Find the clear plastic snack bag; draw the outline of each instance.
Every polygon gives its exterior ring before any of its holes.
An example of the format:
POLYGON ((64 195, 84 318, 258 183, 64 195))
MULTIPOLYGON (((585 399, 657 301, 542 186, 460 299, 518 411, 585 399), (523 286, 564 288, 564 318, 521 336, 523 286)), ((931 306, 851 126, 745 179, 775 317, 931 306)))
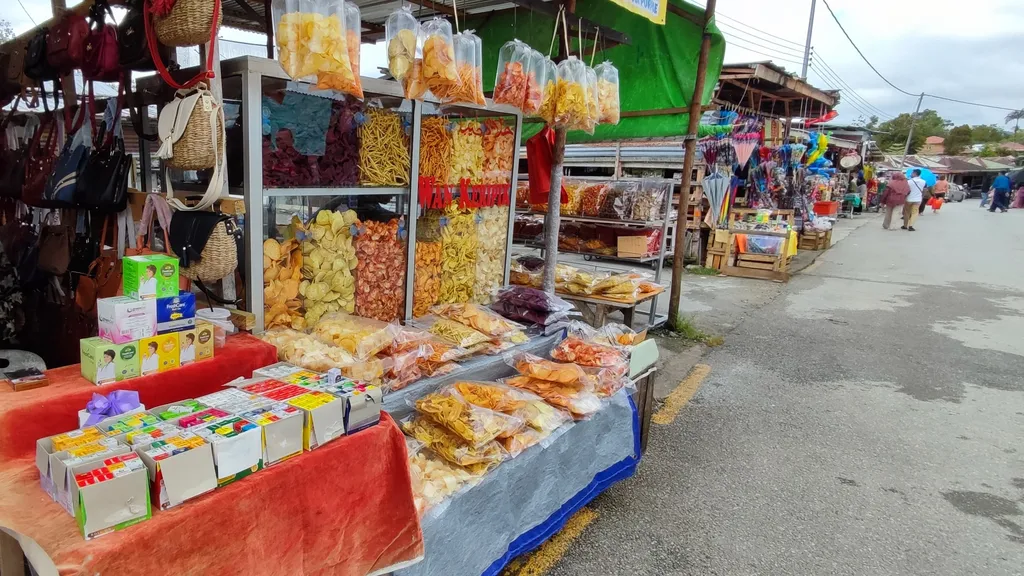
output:
POLYGON ((470 446, 457 435, 421 413, 402 421, 402 429, 408 435, 421 442, 439 456, 451 463, 465 468, 472 474, 481 475, 507 458, 507 452, 496 442, 491 442, 479 447, 470 446))
POLYGON ((424 396, 414 402, 409 401, 417 411, 457 435, 465 442, 474 447, 480 447, 496 439, 509 437, 526 425, 523 419, 497 411, 484 408, 468 402, 453 386, 446 386, 435 392, 424 396))
POLYGON ((343 26, 339 15, 330 14, 322 0, 272 0, 272 14, 274 22, 277 51, 277 59, 286 73, 295 80, 313 81, 325 56, 320 48, 331 43, 332 39, 343 38, 343 26))
POLYGON ((621 220, 629 220, 632 216, 633 203, 639 189, 639 184, 636 182, 613 182, 607 188, 599 213, 600 217, 621 220))
POLYGON ((467 30, 454 35, 453 41, 454 45, 455 61, 458 74, 458 86, 445 96, 440 96, 443 103, 458 103, 462 102, 484 106, 486 102, 483 91, 482 78, 482 40, 471 31, 467 30))
POLYGON ((492 100, 497 104, 506 104, 525 112, 525 105, 530 87, 530 80, 532 61, 532 48, 518 39, 514 39, 505 43, 499 51, 498 62, 492 100))
POLYGON ((601 400, 594 392, 575 386, 520 375, 504 379, 500 382, 508 385, 535 393, 553 406, 567 410, 578 420, 587 418, 599 410, 601 406, 601 400))
MULTIPOLYGON (((520 306, 543 312, 568 312, 574 308, 573 304, 555 295, 533 288, 525 286, 509 286, 498 292, 498 301, 508 302, 520 306)), ((516 265, 523 266, 516 261, 516 265)))
POLYGON ((571 415, 546 403, 543 398, 532 392, 497 382, 467 381, 456 382, 452 385, 468 402, 481 407, 517 416, 524 420, 528 426, 539 432, 550 433, 564 424, 572 421, 571 415))
POLYGON ((594 69, 597 75, 598 98, 600 114, 598 123, 605 124, 618 124, 620 120, 619 77, 617 68, 608 60, 599 64, 594 69))
POLYGON ((496 338, 504 336, 517 330, 521 330, 523 326, 510 321, 493 311, 482 305, 470 303, 459 303, 457 304, 440 304, 431 308, 431 312, 441 317, 456 321, 486 335, 490 338, 496 338))
POLYGON ((585 71, 584 89, 586 97, 587 109, 587 113, 586 120, 580 128, 589 134, 593 134, 597 126, 600 114, 598 96, 597 75, 593 68, 586 66, 585 71))
POLYGON ((554 124, 572 129, 582 129, 585 125, 589 114, 587 101, 589 97, 586 86, 586 66, 574 56, 570 56, 557 64, 557 76, 554 124))
POLYGON ((669 182, 662 180, 644 179, 640 183, 634 197, 631 212, 633 220, 648 221, 659 219, 662 215, 665 198, 673 185, 669 182))
POLYGON ((450 97, 459 87, 459 74, 455 58, 454 43, 451 25, 446 19, 436 17, 420 25, 420 34, 422 38, 422 72, 421 76, 426 87, 436 96, 442 99, 450 97))
POLYGON ((420 24, 412 13, 410 6, 404 5, 391 13, 385 22, 385 28, 389 73, 407 90, 406 97, 410 97, 407 88, 417 60, 421 60, 422 51, 419 42, 420 24))
POLYGON ((571 363, 562 363, 544 359, 529 353, 521 352, 516 354, 506 354, 502 357, 506 364, 518 371, 522 375, 566 385, 572 385, 582 388, 592 388, 594 381, 579 365, 571 363))
POLYGON ((554 125, 556 120, 558 93, 558 76, 556 64, 549 58, 537 52, 535 56, 537 64, 535 68, 537 83, 541 90, 541 106, 533 115, 538 116, 550 125, 554 125))
POLYGON ((327 12, 330 33, 323 36, 321 42, 310 46, 313 58, 319 63, 316 68, 317 81, 315 89, 333 90, 352 95, 358 98, 364 98, 359 76, 360 28, 359 8, 354 3, 341 0, 322 0, 327 12), (351 19, 353 24, 347 23, 351 19))
POLYGON ((413 320, 416 326, 424 329, 443 340, 458 348, 465 349, 490 341, 490 337, 460 322, 434 315, 429 315, 413 320))
POLYGON ((359 358, 364 359, 371 358, 392 343, 393 328, 386 322, 347 314, 339 312, 331 312, 324 315, 316 324, 313 333, 317 338, 340 347, 359 358))

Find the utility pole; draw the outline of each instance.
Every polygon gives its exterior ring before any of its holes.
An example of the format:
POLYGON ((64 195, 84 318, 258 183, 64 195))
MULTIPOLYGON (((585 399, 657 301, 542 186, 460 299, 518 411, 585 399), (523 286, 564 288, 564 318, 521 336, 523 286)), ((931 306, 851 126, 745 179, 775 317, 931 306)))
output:
POLYGON ((807 33, 804 53, 802 67, 802 72, 801 77, 805 80, 807 79, 812 38, 816 4, 816 0, 811 0, 811 6, 807 33))
POLYGON ((681 179, 679 208, 675 231, 672 277, 667 321, 669 329, 676 330, 680 327, 677 324, 682 278, 684 267, 685 242, 690 194, 697 135, 699 125, 711 37, 708 28, 715 15, 716 0, 707 0, 694 90, 689 107, 688 127, 684 145, 685 149, 684 164, 681 179))
POLYGON ((923 100, 924 93, 921 93, 917 105, 914 115, 912 117, 912 122, 908 134, 901 163, 901 168, 906 165, 906 157, 909 153, 915 125, 918 117, 923 100))

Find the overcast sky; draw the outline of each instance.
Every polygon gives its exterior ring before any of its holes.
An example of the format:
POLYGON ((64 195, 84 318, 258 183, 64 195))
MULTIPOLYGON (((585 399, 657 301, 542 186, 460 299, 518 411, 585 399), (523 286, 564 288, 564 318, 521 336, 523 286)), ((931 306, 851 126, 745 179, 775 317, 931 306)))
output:
MULTIPOLYGON (((841 22, 870 61, 894 84, 912 93, 928 92, 953 98, 1013 108, 1024 108, 1024 53, 1020 31, 1024 29, 1024 0, 828 0, 841 22)), ((799 74, 811 0, 718 0, 719 25, 727 37, 726 63, 771 60, 799 74)), ((882 119, 913 110, 917 100, 888 87, 858 56, 829 14, 822 0, 818 0, 812 44, 816 56, 809 74, 811 83, 821 88, 840 88, 844 92, 837 122, 853 122, 879 110, 883 113, 882 119)), ((958 124, 1002 124, 1006 112, 926 98, 923 107, 937 110, 940 115, 958 124)), ((2 16, 10 21, 18 34, 33 26, 28 14, 13 0, 2 16)), ((20 0, 36 23, 50 18, 50 0, 20 0)), ((382 50, 363 47, 362 69, 369 71, 384 63, 382 50)), ((258 36, 225 29, 222 38, 263 42, 258 36)))

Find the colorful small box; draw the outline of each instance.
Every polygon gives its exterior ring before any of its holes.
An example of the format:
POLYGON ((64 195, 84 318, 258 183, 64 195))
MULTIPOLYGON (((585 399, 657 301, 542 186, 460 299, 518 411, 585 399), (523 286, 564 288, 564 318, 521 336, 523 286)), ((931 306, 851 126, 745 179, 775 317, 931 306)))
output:
POLYGON ((289 399, 286 403, 302 410, 305 415, 303 433, 303 447, 307 450, 312 450, 334 439, 344 435, 345 431, 344 422, 343 404, 339 398, 325 392, 306 390, 304 394, 289 399))
POLYGON ((159 411, 155 413, 161 420, 168 421, 175 421, 186 415, 192 414, 206 408, 208 406, 198 400, 190 399, 185 400, 169 404, 159 408, 159 411))
POLYGON ((195 326, 196 340, 195 344, 196 348, 196 361, 214 358, 215 343, 214 336, 214 326, 208 322, 202 321, 197 321, 195 326))
POLYGON ((161 297, 156 299, 157 333, 161 334, 186 330, 194 328, 196 323, 195 316, 195 295, 188 291, 182 291, 176 295, 168 297, 161 297))
POLYGON ((82 376, 95 384, 101 384, 133 378, 140 375, 141 357, 139 353, 138 342, 134 341, 120 344, 116 344, 99 337, 80 339, 80 359, 82 376))
POLYGON ((274 403, 239 414, 241 417, 260 426, 263 432, 263 458, 264 466, 272 465, 302 453, 303 445, 304 413, 297 407, 279 403, 274 403))
POLYGON ((148 413, 138 413, 116 418, 111 418, 101 422, 96 426, 109 436, 123 434, 147 427, 156 425, 160 422, 156 416, 148 413))
POLYGON ((253 378, 273 379, 280 380, 289 375, 304 370, 303 368, 294 365, 287 362, 277 362, 277 363, 259 368, 253 371, 253 378))
POLYGON ((87 540, 119 530, 150 518, 151 514, 146 467, 136 453, 128 453, 97 462, 89 463, 74 467, 69 473, 74 474, 71 490, 75 517, 83 537, 87 540))
POLYGON ((171 424, 164 422, 149 426, 127 433, 125 437, 125 442, 131 446, 136 447, 141 447, 148 446, 157 441, 165 439, 170 436, 176 435, 179 431, 177 427, 171 424))
POLYGON ((310 391, 309 389, 291 384, 286 384, 286 385, 269 390, 260 394, 262 396, 271 400, 278 401, 285 401, 306 394, 310 391))
POLYGON ((252 394, 262 394, 281 387, 287 386, 287 384, 282 381, 274 379, 268 379, 259 381, 243 386, 241 389, 246 392, 252 394))
POLYGON ((140 340, 139 345, 141 354, 140 371, 142 375, 168 371, 179 367, 178 333, 171 333, 158 335, 140 340))
POLYGON ((123 291, 126 296, 137 299, 152 299, 177 296, 179 292, 179 269, 177 257, 160 254, 149 254, 151 255, 131 256, 122 259, 123 291))
POLYGON ((182 366, 195 362, 197 359, 197 336, 195 327, 188 329, 180 330, 177 332, 179 343, 179 365, 182 366))
POLYGON ((230 416, 229 413, 218 408, 207 408, 199 412, 181 417, 176 423, 180 428, 185 429, 203 425, 230 416))
POLYGON ((194 432, 212 445, 218 486, 222 486, 263 469, 262 453, 263 432, 259 426, 240 417, 232 416, 218 421, 193 428, 194 432))
POLYGON ((360 381, 345 380, 323 389, 340 398, 344 402, 345 425, 346 434, 351 434, 375 425, 379 422, 382 403, 382 391, 379 387, 360 381))
POLYGON ((154 499, 161 509, 166 509, 217 488, 217 483, 212 446, 201 438, 189 432, 180 433, 155 442, 145 449, 137 450, 149 473, 154 499))
POLYGON ((157 334, 156 301, 143 301, 124 296, 97 299, 98 336, 113 343, 120 344, 140 340, 157 334))

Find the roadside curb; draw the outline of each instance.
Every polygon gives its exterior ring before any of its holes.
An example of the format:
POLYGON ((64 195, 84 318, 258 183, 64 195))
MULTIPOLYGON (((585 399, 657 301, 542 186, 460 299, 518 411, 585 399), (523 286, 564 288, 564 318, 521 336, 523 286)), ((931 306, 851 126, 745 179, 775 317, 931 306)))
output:
POLYGON ((825 250, 807 250, 800 252, 793 258, 793 262, 790 265, 790 274, 796 274, 805 270, 809 267, 821 256, 827 253, 857 230, 873 221, 878 219, 879 214, 862 215, 859 219, 861 221, 856 225, 844 230, 845 233, 839 238, 834 240, 829 248, 825 250), (810 254, 805 258, 800 258, 801 254, 810 254))

